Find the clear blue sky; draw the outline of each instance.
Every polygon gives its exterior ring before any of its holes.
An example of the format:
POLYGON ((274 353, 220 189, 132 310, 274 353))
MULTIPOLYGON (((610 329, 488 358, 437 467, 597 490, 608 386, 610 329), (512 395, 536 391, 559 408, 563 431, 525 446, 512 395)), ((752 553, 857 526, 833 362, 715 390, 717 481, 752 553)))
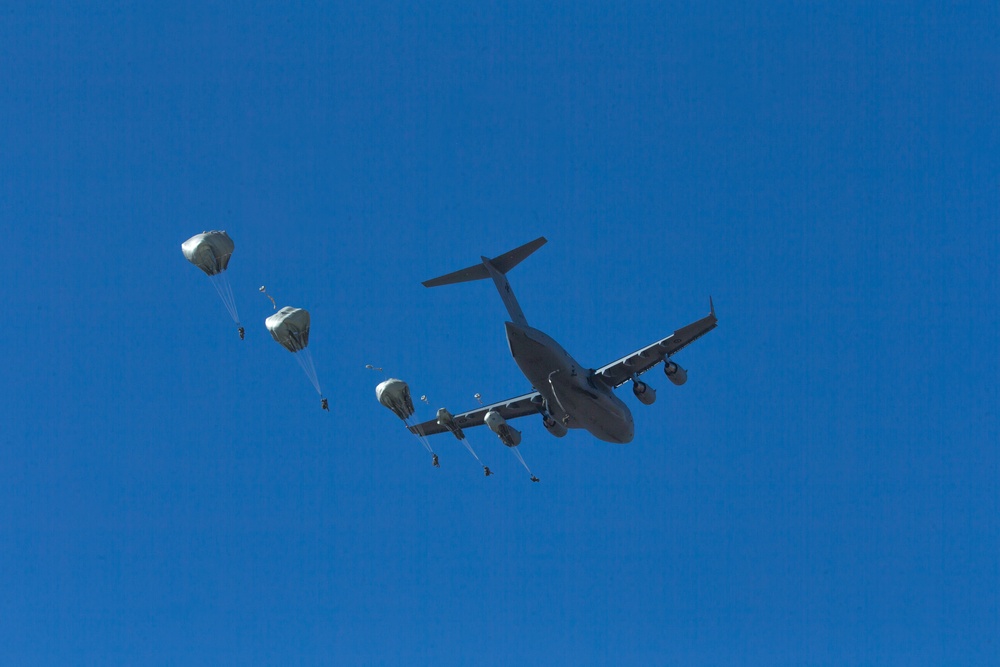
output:
POLYGON ((4 5, 0 29, 0 217, 8 248, 0 268, 4 303, 0 456, 0 664, 565 665, 995 665, 1000 663, 1000 459, 998 452, 998 258, 1000 254, 1000 10, 996 3, 604 3, 188 3, 14 3, 4 5), (681 389, 652 374, 660 399, 649 408, 624 393, 636 416, 636 438, 627 446, 607 445, 577 431, 557 441, 534 419, 524 421, 522 453, 542 481, 535 485, 490 432, 476 428, 469 439, 497 474, 487 479, 454 439, 436 439, 440 470, 374 397, 374 362, 454 412, 527 390, 503 340, 504 307, 487 282, 427 290, 419 282, 544 235, 551 242, 510 274, 530 323, 550 333, 584 364, 597 367, 704 315, 713 294, 721 326, 676 357, 691 375, 681 389), (292 356, 268 338, 260 285, 313 315, 311 349, 332 410, 326 414, 292 356), (208 281, 179 251, 188 235, 227 229, 237 245, 229 273, 248 336, 241 343, 208 281))

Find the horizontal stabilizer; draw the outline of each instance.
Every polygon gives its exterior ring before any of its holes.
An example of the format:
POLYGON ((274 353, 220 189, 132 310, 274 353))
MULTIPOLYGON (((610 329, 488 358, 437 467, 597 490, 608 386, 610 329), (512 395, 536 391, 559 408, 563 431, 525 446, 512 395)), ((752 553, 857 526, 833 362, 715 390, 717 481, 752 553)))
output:
POLYGON ((547 242, 546 237, 539 237, 539 238, 493 259, 490 261, 500 272, 506 274, 518 264, 547 242))
MULTIPOLYGON (((543 236, 511 251, 490 260, 491 264, 501 273, 505 274, 547 242, 543 236)), ((475 265, 422 283, 425 287, 431 287, 490 278, 490 274, 483 262, 475 265)))
POLYGON ((481 263, 434 279, 422 282, 425 287, 432 287, 463 282, 485 279, 490 277, 486 267, 481 263))

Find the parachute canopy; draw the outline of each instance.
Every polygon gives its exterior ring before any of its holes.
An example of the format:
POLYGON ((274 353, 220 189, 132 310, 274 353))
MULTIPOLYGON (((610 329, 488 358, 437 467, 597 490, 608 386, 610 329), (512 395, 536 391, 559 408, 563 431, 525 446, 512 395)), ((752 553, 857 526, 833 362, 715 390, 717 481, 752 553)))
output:
POLYGON ((310 352, 307 348, 309 342, 310 316, 308 310, 291 307, 284 307, 276 313, 265 319, 265 324, 273 339, 294 354, 297 361, 318 393, 322 398, 322 391, 310 352))
POLYGON ((193 236, 182 244, 182 251, 186 259, 210 276, 218 274, 226 270, 235 246, 233 241, 225 231, 209 231, 193 236))
POLYGON ((393 412, 401 419, 405 421, 414 414, 414 406, 410 394, 409 388, 406 382, 395 378, 390 378, 376 386, 376 395, 379 402, 393 412))
POLYGON ((265 320, 265 324, 273 339, 291 352, 295 353, 305 349, 308 345, 310 322, 310 316, 308 311, 304 309, 291 307, 285 307, 265 320))
POLYGON ((225 231, 208 231, 191 237, 181 245, 182 251, 186 259, 206 273, 219 295, 233 321, 237 324, 240 338, 244 338, 244 330, 241 324, 227 269, 234 247, 234 242, 225 231))

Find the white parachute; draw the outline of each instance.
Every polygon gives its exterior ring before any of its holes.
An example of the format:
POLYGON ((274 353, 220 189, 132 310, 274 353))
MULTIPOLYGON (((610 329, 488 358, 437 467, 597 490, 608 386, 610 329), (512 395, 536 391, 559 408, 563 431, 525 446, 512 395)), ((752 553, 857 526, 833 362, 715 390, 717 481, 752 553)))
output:
POLYGON ((308 311, 304 309, 291 307, 284 307, 266 319, 265 324, 273 339, 295 355, 296 359, 322 399, 322 392, 310 351, 308 349, 310 325, 310 316, 308 311))
POLYGON ((407 383, 395 378, 389 378, 376 386, 376 397, 381 404, 391 410, 396 416, 405 421, 414 414, 414 407, 407 383))
MULTIPOLYGON (((376 390, 376 396, 380 404, 391 410, 404 424, 408 429, 415 424, 412 420, 415 410, 409 388, 406 382, 395 378, 389 378, 377 385, 376 390)), ((439 461, 437 456, 426 437, 420 433, 415 433, 417 438, 432 457, 432 463, 435 467, 439 467, 439 461)), ((375 370, 370 364, 368 367, 375 370)))
POLYGON ((181 247, 185 258, 207 274, 231 317, 237 325, 242 340, 245 333, 240 321, 227 271, 228 265, 235 246, 230 236, 224 231, 207 231, 191 237, 183 243, 181 247))

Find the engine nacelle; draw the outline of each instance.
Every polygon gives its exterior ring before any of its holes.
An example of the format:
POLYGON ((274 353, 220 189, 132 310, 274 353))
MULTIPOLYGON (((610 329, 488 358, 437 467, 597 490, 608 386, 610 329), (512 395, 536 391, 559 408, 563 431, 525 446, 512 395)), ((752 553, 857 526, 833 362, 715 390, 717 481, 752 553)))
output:
POLYGON ((687 371, 677 364, 667 359, 664 363, 664 371, 668 379, 674 384, 678 386, 683 385, 687 379, 687 371))
POLYGON ((647 384, 641 381, 634 380, 632 386, 633 392, 640 402, 646 405, 652 405, 656 399, 656 391, 647 384))
POLYGON ((448 410, 442 407, 437 412, 437 423, 449 431, 460 441, 465 438, 463 430, 455 423, 454 418, 448 410))
POLYGON ((516 447, 521 441, 521 433, 507 424, 505 420, 499 413, 494 410, 489 410, 484 417, 484 422, 500 439, 503 444, 509 447, 516 447))
POLYGON ((567 427, 562 423, 548 415, 543 415, 543 425, 550 434, 558 438, 564 437, 568 431, 567 427))

